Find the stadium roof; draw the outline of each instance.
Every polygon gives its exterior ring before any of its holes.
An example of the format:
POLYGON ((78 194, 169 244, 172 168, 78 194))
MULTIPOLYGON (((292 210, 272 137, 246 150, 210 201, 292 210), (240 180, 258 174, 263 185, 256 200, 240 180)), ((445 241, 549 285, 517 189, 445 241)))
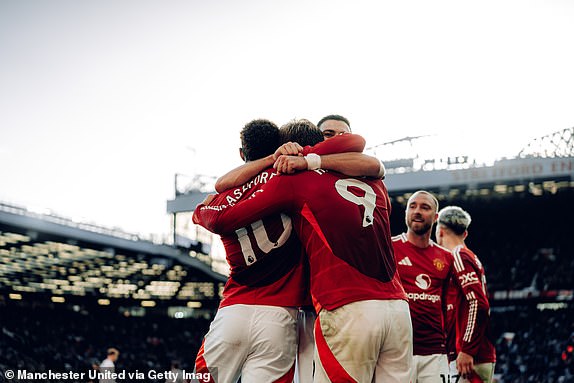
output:
POLYGON ((431 156, 422 149, 430 147, 435 148, 440 147, 440 140, 430 141, 431 136, 409 137, 369 148, 373 151, 381 147, 383 153, 389 159, 384 161, 387 171, 386 184, 390 193, 400 193, 419 189, 446 190, 454 188, 475 190, 486 187, 502 189, 502 186, 511 186, 518 185, 519 189, 532 184, 548 182, 556 182, 555 187, 570 186, 574 178, 574 128, 569 128, 552 134, 536 138, 529 143, 518 153, 510 158, 503 158, 488 163, 480 162, 466 155, 458 155, 454 153, 445 153, 441 156, 431 156))
MULTIPOLYGON (((433 157, 420 148, 436 147, 437 137, 429 136, 408 137, 365 149, 372 154, 382 153, 387 173, 385 181, 390 195, 400 195, 422 189, 434 190, 445 193, 452 189, 469 193, 483 193, 489 190, 498 193, 529 191, 534 194, 540 193, 538 189, 554 190, 564 187, 574 187, 574 128, 569 128, 533 140, 511 158, 503 158, 488 164, 476 161, 468 156, 454 153, 446 153, 441 157, 433 157), (427 141, 435 139, 435 145, 427 141)), ((178 174, 176 178, 176 195, 174 199, 167 202, 167 213, 177 213, 192 210, 212 190, 213 180, 205 176, 187 177, 178 174)))

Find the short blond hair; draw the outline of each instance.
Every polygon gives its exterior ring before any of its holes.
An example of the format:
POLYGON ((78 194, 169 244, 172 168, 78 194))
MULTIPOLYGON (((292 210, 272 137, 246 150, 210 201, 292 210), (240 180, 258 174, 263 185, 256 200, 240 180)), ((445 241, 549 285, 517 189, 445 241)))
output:
POLYGON ((441 210, 438 214, 438 224, 446 227, 451 230, 458 235, 462 235, 468 228, 472 220, 470 214, 461 208, 457 206, 447 206, 441 210))

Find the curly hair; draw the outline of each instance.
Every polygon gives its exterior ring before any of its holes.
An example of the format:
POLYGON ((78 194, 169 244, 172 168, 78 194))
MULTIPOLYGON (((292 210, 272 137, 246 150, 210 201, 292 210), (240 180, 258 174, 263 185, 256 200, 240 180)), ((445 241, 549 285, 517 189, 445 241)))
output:
POLYGON ((299 143, 301 146, 314 145, 324 140, 323 135, 319 128, 310 121, 306 119, 295 119, 280 127, 280 145, 290 141, 299 143))
POLYGON ((241 148, 245 161, 251 161, 259 159, 271 154, 276 150, 279 145, 279 129, 276 124, 266 119, 256 119, 247 123, 240 132, 240 136, 242 148, 241 148))
POLYGON ((470 214, 465 211, 461 208, 457 206, 448 206, 439 211, 438 223, 446 227, 451 230, 457 235, 462 235, 466 231, 469 226, 471 222, 471 218, 470 214))

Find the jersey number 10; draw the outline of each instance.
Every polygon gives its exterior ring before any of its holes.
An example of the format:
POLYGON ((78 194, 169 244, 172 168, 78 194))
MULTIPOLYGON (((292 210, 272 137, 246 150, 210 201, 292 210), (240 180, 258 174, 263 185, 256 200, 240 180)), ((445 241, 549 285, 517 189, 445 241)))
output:
MULTIPOLYGON (((287 241, 291 234, 292 230, 292 220, 286 215, 281 213, 281 218, 283 226, 283 231, 276 242, 270 240, 262 220, 258 220, 250 225, 258 247, 263 253, 267 254, 272 250, 281 247, 287 241)), ((239 228, 236 232, 245 261, 248 266, 257 261, 257 258, 251 244, 247 229, 245 228, 239 228)))

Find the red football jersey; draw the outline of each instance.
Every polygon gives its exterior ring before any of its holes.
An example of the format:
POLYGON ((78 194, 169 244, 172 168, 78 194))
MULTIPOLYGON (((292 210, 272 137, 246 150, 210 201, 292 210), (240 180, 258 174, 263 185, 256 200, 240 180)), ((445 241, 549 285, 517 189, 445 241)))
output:
POLYGON ((381 180, 357 179, 319 169, 315 171, 307 171, 292 175, 283 175, 274 177, 264 184, 248 198, 230 207, 219 209, 218 214, 212 214, 210 207, 199 205, 196 209, 196 214, 202 217, 202 223, 208 229, 217 233, 233 230, 250 222, 281 212, 289 212, 293 219, 294 227, 306 250, 309 258, 311 278, 311 291, 317 311, 322 307, 330 310, 355 301, 375 299, 407 299, 396 271, 396 264, 391 243, 389 221, 390 203, 387 191, 381 180))
POLYGON ((392 238, 394 250, 398 266, 401 281, 409 299, 409 304, 413 328, 413 355, 446 354, 446 338, 444 328, 446 305, 446 294, 453 270, 453 257, 450 252, 432 241, 427 248, 419 248, 408 241, 405 233, 392 238))
MULTIPOLYGON (((226 259, 230 266, 230 276, 225 286, 220 307, 236 304, 250 304, 284 306, 302 306, 311 304, 309 292, 309 278, 308 261, 304 255, 300 242, 293 231, 293 223, 287 215, 279 213, 244 222, 244 226, 231 230, 225 228, 219 232, 226 252, 226 259)), ((264 184, 277 175, 273 169, 268 169, 240 187, 231 189, 218 195, 200 211, 196 209, 193 218, 195 223, 206 227, 205 218, 214 219, 225 209, 233 206, 240 201, 249 197, 264 184)), ((366 144, 360 135, 346 134, 304 149, 306 153, 313 152, 319 154, 326 154, 342 152, 361 152, 366 144)))
POLYGON ((461 294, 461 290, 455 284, 453 279, 451 278, 448 289, 446 297, 447 307, 445 324, 446 342, 446 346, 447 354, 449 362, 455 360, 457 356, 456 347, 456 326, 455 307, 459 294, 461 294))
MULTIPOLYGON (((285 214, 278 214, 259 220, 255 220, 249 225, 220 236, 226 252, 226 259, 230 267, 230 275, 224 289, 220 307, 236 304, 250 304, 284 306, 301 306, 310 304, 308 274, 305 266, 304 255, 300 242, 295 234, 291 219, 285 214)), ((248 184, 232 189, 220 194, 211 201, 204 214, 194 214, 194 222, 202 226, 205 215, 216 215, 220 213, 219 207, 235 203, 248 195, 254 187, 266 182, 276 175, 272 169, 261 174, 248 184)))
POLYGON ((461 244, 453 249, 455 275, 453 281, 457 280, 463 294, 452 295, 457 299, 453 302, 456 321, 456 351, 466 353, 474 357, 474 363, 487 363, 496 361, 495 348, 490 338, 490 308, 487 296, 486 280, 483 266, 476 255, 470 250, 461 244))

